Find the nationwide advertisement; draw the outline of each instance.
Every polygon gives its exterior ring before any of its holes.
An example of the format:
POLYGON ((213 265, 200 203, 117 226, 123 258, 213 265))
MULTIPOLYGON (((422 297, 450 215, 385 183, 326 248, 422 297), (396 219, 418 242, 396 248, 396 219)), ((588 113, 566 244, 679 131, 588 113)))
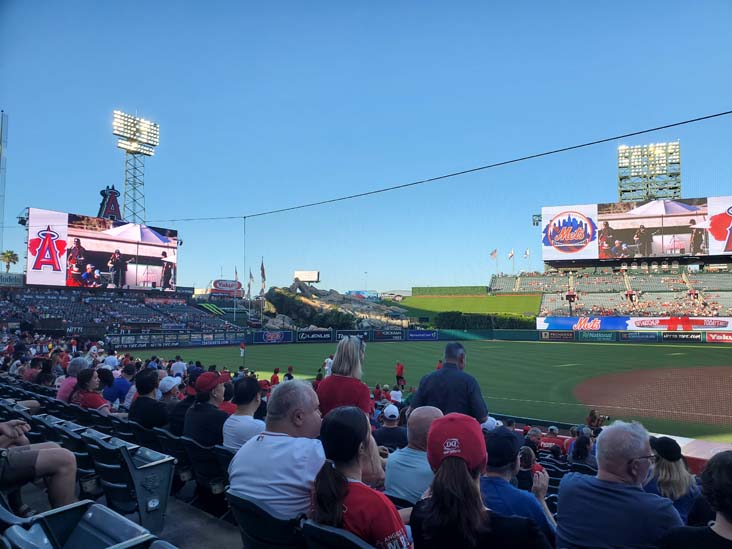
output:
POLYGON ((255 344, 268 344, 293 343, 293 332, 288 330, 286 331, 276 331, 258 331, 254 333, 254 338, 253 340, 255 344))
POLYGON ((297 331, 297 341, 307 343, 316 343, 331 342, 333 339, 333 332, 329 330, 312 330, 308 331, 297 331))
POLYGON ((596 317, 536 317, 536 330, 594 331, 723 331, 732 332, 732 317, 687 317, 683 316, 675 317, 627 317, 600 316, 596 317))
POLYGON ((723 343, 732 344, 732 333, 716 332, 706 332, 706 343, 723 343))
POLYGON ((373 330, 372 336, 374 341, 401 341, 404 339, 404 335, 403 330, 399 329, 382 329, 380 330, 373 330))
POLYGON ((359 337, 365 341, 369 341, 370 335, 370 330, 338 330, 336 333, 336 340, 339 341, 346 336, 355 336, 359 337))
POLYGON ((647 201, 546 207, 542 209, 542 256, 545 261, 580 260, 592 259, 618 261, 657 258, 669 260, 686 256, 717 256, 732 255, 732 196, 682 199, 660 199, 647 201))
POLYGON ((438 330, 407 330, 407 340, 412 341, 438 341, 438 330))
POLYGON ((178 238, 177 231, 110 219, 30 208, 27 221, 28 237, 26 281, 28 285, 62 286, 96 288, 156 288, 175 291, 178 238))
POLYGON ((585 342, 613 342, 617 341, 616 337, 618 332, 591 332, 577 332, 577 340, 585 342))

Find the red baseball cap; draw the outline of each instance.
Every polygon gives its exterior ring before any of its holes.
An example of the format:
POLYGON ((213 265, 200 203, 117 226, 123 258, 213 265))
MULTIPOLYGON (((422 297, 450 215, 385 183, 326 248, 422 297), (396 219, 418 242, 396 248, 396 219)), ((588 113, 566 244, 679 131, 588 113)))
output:
POLYGON ((457 457, 464 460, 471 471, 477 468, 483 469, 487 461, 487 453, 483 434, 479 423, 472 417, 458 413, 450 413, 441 418, 434 420, 430 427, 427 442, 427 458, 432 469, 436 471, 444 460, 449 457, 457 457))
POLYGON ((230 376, 227 372, 220 374, 217 372, 205 372, 199 376, 195 382, 195 390, 201 392, 208 392, 214 389, 217 385, 226 383, 226 382, 230 381, 230 376))

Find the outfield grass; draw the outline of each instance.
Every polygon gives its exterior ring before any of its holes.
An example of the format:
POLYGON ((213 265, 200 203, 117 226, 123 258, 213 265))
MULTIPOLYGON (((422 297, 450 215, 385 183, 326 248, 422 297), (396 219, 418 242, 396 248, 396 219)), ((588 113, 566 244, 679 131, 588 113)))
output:
MULTIPOLYGON (((492 412, 566 422, 583 422, 588 410, 573 397, 572 390, 582 380, 602 374, 668 367, 683 368, 732 365, 732 346, 703 346, 524 342, 464 341, 467 352, 467 369, 479 382, 489 408, 492 412)), ((363 380, 371 386, 377 383, 394 383, 394 366, 397 359, 406 365, 405 374, 408 385, 417 385, 421 377, 434 369, 444 347, 444 342, 368 343, 363 380)), ((274 367, 284 370, 292 364, 298 377, 313 378, 325 357, 335 351, 335 344, 250 345, 247 350, 246 365, 268 378, 274 367)), ((154 354, 168 358, 180 353, 185 360, 200 360, 207 365, 214 364, 234 370, 242 365, 238 347, 201 347, 203 348, 146 350, 135 354, 147 357, 154 354)), ((732 426, 709 425, 644 418, 639 418, 651 431, 732 442, 732 426)), ((611 415, 631 419, 630 415, 612 413, 611 415)))
POLYGON ((493 296, 415 296, 407 297, 401 302, 395 305, 408 309, 408 317, 427 317, 431 320, 437 313, 456 311, 466 313, 511 313, 532 316, 538 313, 541 300, 541 295, 493 296))

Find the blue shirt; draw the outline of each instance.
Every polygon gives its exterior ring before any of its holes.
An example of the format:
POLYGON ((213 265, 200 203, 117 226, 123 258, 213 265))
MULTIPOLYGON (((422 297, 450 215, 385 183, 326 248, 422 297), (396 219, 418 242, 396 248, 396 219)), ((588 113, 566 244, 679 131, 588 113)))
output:
POLYGON ((474 377, 459 369, 456 364, 445 363, 442 369, 432 372, 421 379, 418 389, 411 401, 410 405, 413 409, 423 406, 435 406, 445 414, 456 412, 471 416, 482 422, 489 414, 479 386, 474 377))
MULTIPOLYGON (((687 493, 676 500, 671 500, 675 508, 683 521, 685 525, 688 521, 688 514, 696 498, 700 495, 701 491, 698 485, 695 483, 687 493)), ((664 497, 661 493, 657 483, 657 478, 654 476, 644 487, 644 491, 664 497)))
POLYGON ((426 452, 405 447, 390 454, 386 463, 385 494, 408 501, 414 504, 419 500, 433 481, 434 475, 428 462, 426 452))
POLYGON ((581 547, 602 548, 620 547, 629 548, 654 548, 661 537, 671 529, 684 524, 670 500, 644 491, 641 487, 617 482, 602 481, 593 476, 576 473, 568 473, 562 479, 559 490, 558 511, 557 547, 576 549, 581 547))
POLYGON ((124 402, 127 394, 131 386, 131 382, 120 376, 114 380, 113 385, 103 390, 102 394, 104 398, 113 404, 118 400, 122 405, 124 402))
POLYGON ((509 482, 502 478, 490 476, 480 478, 480 486, 481 494, 487 507, 499 514, 506 516, 518 516, 530 519, 534 521, 552 546, 554 546, 555 534, 555 529, 553 525, 548 519, 542 506, 532 493, 518 489, 509 482))

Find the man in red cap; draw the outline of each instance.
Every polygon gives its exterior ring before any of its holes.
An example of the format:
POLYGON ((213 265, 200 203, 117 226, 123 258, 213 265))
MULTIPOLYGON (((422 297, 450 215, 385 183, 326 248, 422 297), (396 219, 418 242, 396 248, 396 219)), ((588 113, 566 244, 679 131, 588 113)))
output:
POLYGON ((193 439, 203 446, 211 446, 223 444, 223 426, 229 415, 218 408, 224 400, 224 384, 231 380, 228 373, 220 374, 214 371, 201 374, 195 382, 196 397, 195 402, 186 413, 183 430, 183 435, 193 439))

